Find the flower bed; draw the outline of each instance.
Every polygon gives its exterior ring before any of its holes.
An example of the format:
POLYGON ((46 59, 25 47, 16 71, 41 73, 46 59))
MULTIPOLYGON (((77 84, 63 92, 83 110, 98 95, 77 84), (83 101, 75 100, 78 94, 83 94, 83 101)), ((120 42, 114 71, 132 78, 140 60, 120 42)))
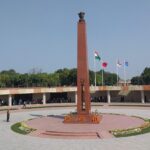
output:
POLYGON ((150 132, 150 119, 144 119, 145 121, 146 122, 142 125, 136 128, 132 128, 119 130, 120 129, 112 130, 109 132, 111 133, 116 137, 124 137, 136 135, 142 134, 150 132))
POLYGON ((37 130, 32 128, 31 128, 27 126, 24 122, 19 122, 11 126, 11 129, 15 132, 22 134, 25 134, 23 135, 28 134, 31 132, 37 130))

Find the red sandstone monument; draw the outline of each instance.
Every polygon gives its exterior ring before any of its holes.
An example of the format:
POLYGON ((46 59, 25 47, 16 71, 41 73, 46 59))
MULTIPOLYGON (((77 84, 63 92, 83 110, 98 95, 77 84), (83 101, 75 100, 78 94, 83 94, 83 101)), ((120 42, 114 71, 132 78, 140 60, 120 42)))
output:
POLYGON ((85 12, 81 12, 77 15, 79 15, 78 27, 78 31, 77 48, 77 114, 70 114, 66 116, 65 115, 64 122, 67 123, 99 123, 100 121, 100 116, 97 114, 91 113, 91 106, 90 97, 89 78, 88 59, 87 45, 86 32, 86 23, 84 19, 85 12))
POLYGON ((58 138, 66 138, 71 139, 69 138, 82 139, 86 138, 91 139, 97 139, 110 138, 114 137, 112 133, 110 133, 110 131, 115 130, 123 130, 140 127, 141 126, 142 128, 144 124, 144 120, 140 118, 127 116, 123 115, 107 114, 101 114, 101 117, 99 114, 93 113, 91 111, 90 93, 89 84, 89 76, 87 56, 86 33, 86 24, 84 18, 84 14, 82 11, 79 15, 80 19, 78 23, 78 46, 77 53, 78 51, 77 62, 77 112, 66 115, 63 120, 62 116, 55 115, 44 117, 29 120, 25 123, 30 127, 37 130, 30 134, 36 136, 42 137, 46 137, 51 138, 49 137, 58 138), (97 124, 100 122, 101 120, 101 124, 97 124))

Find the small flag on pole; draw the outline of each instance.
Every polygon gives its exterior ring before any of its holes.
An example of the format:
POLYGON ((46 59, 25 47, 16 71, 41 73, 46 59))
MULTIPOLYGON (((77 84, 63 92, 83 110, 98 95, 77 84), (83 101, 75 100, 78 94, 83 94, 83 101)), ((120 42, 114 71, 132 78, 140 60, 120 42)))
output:
POLYGON ((118 59, 116 66, 117 64, 117 67, 121 67, 122 65, 118 59))
POLYGON ((108 64, 107 62, 103 62, 102 65, 103 68, 106 68, 108 64))
POLYGON ((129 65, 128 61, 125 61, 124 64, 127 68, 129 65))
POLYGON ((95 59, 100 61, 101 59, 97 51, 94 52, 95 59))

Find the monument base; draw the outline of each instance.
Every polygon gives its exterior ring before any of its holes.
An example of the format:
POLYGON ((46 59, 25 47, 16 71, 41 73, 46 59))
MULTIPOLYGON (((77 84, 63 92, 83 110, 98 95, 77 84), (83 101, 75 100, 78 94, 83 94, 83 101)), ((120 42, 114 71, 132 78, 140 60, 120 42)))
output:
POLYGON ((98 115, 100 114, 90 113, 92 114, 68 114, 68 115, 64 117, 64 123, 80 123, 78 124, 87 123, 96 124, 100 123, 102 116, 98 115))

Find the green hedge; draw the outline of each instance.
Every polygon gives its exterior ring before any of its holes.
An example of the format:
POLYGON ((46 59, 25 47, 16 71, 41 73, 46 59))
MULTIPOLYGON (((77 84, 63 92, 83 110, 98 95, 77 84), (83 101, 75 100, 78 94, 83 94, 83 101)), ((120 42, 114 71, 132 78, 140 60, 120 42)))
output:
POLYGON ((28 134, 33 131, 35 131, 35 129, 29 127, 25 124, 22 122, 17 122, 19 123, 15 123, 15 124, 11 126, 11 128, 14 132, 26 135, 27 134, 28 134))
POLYGON ((150 119, 145 119, 145 125, 140 126, 140 127, 128 129, 120 130, 115 130, 109 131, 116 137, 125 137, 138 135, 148 133, 150 132, 150 119))

